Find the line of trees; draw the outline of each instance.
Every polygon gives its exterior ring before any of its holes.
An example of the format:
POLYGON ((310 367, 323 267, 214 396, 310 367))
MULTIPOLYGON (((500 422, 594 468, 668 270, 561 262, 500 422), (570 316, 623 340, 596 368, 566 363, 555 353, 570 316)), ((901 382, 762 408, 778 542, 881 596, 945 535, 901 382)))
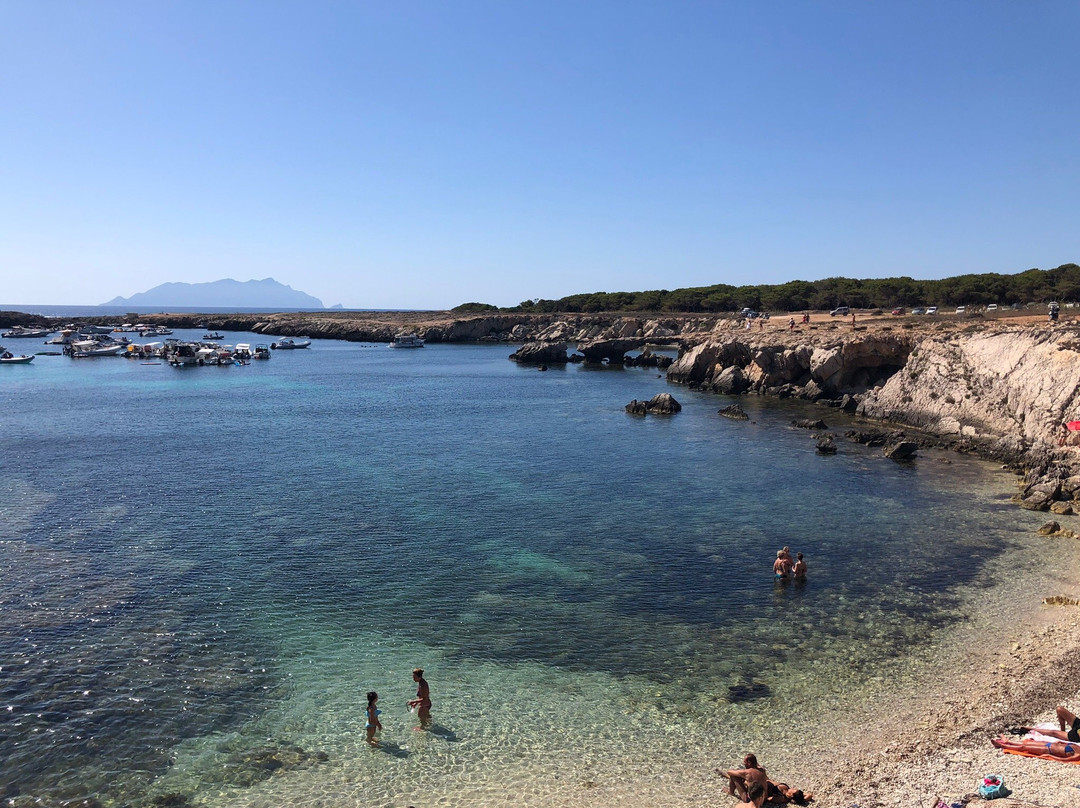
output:
POLYGON ((528 300, 508 310, 528 312, 611 312, 626 311, 713 312, 737 311, 746 306, 759 311, 782 312, 829 309, 842 305, 860 308, 890 308, 898 306, 936 305, 941 306, 1031 303, 1080 299, 1080 266, 1070 263, 1048 270, 1032 269, 1012 275, 992 273, 963 275, 937 280, 916 280, 909 277, 870 279, 829 278, 816 281, 791 281, 783 284, 738 286, 722 284, 704 287, 634 292, 601 292, 573 295, 556 300, 528 300))

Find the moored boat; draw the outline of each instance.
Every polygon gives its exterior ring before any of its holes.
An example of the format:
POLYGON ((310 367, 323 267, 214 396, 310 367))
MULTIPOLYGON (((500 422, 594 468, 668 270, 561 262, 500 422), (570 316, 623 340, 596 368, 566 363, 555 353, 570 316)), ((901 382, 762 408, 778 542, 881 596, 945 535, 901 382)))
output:
POLYGON ((53 331, 45 329, 35 329, 23 327, 17 327, 5 332, 1 336, 5 338, 43 338, 48 336, 53 331))
POLYGON ((311 340, 306 337, 291 338, 287 337, 280 340, 276 343, 272 343, 270 347, 275 349, 284 350, 288 350, 308 348, 311 344, 311 340))
POLYGON ((424 341, 413 333, 402 333, 395 336, 393 340, 389 343, 389 347, 394 348, 419 348, 424 347, 424 341))
POLYGON ((31 355, 15 355, 10 352, 0 348, 0 364, 28 364, 35 358, 31 355))
POLYGON ((271 352, 269 346, 265 344, 256 344, 251 354, 252 358, 258 360, 269 360, 271 357, 271 352))

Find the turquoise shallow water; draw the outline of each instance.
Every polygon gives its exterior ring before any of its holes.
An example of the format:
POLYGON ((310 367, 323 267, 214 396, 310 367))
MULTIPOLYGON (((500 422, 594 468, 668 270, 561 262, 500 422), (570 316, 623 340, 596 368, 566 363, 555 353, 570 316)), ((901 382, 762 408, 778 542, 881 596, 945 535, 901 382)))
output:
MULTIPOLYGON (((1026 546, 1031 517, 1006 504, 1010 478, 979 462, 930 456, 904 467, 845 441, 837 457, 816 456, 809 433, 787 425, 806 405, 745 399, 752 424, 717 417, 724 400, 669 386, 654 370, 570 367, 542 373, 510 363, 508 346, 430 346, 415 352, 332 341, 244 367, 178 369, 123 360, 46 357, 0 373, 4 431, 0 516, 0 711, 0 789, 55 800, 91 795, 113 805, 178 791, 205 805, 316 804, 550 804, 633 795, 677 803, 680 790, 655 786, 681 765, 696 772, 743 748, 799 734, 856 690, 903 670, 904 659, 962 616, 962 597, 987 582, 986 563, 1026 546), (412 733, 410 669, 427 667, 435 701, 436 732, 412 733), (812 574, 806 586, 773 586, 770 561, 784 544, 807 554, 812 574), (622 405, 664 390, 673 392, 685 409, 671 419, 630 417, 622 405), (363 691, 383 694, 384 748, 363 747, 363 691), (304 748, 274 773, 253 763, 262 749, 304 748)), ((838 414, 823 412, 831 427, 844 429, 838 414)))

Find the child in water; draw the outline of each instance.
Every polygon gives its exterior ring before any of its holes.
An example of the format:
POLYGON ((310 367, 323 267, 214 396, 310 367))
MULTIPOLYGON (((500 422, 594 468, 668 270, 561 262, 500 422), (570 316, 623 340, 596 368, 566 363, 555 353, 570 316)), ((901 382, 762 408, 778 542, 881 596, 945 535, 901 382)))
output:
POLYGON ((381 731, 383 728, 378 716, 382 713, 376 707, 378 697, 377 692, 373 691, 367 693, 368 702, 367 709, 367 721, 366 725, 367 743, 372 746, 378 746, 378 741, 375 737, 376 730, 381 731))
POLYGON ((799 552, 797 555, 797 559, 792 569, 793 577, 797 580, 805 580, 807 571, 807 565, 803 557, 803 553, 799 552))

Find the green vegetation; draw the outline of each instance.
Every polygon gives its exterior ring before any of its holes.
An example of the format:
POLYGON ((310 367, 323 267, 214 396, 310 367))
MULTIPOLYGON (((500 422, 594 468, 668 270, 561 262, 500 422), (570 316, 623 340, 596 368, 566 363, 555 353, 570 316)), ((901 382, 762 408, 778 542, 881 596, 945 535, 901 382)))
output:
POLYGON ((475 302, 459 304, 450 310, 452 313, 467 314, 494 312, 499 312, 499 307, 490 304, 475 302))
POLYGON ((1080 266, 1070 263, 1048 270, 1032 269, 1013 275, 991 273, 963 275, 939 280, 917 280, 907 277, 859 280, 839 277, 813 281, 793 281, 777 285, 732 286, 723 284, 705 287, 635 292, 601 292, 573 295, 556 300, 538 299, 524 302, 509 310, 528 312, 600 312, 623 311, 712 312, 736 311, 746 306, 759 311, 777 312, 831 309, 840 305, 862 308, 891 308, 895 306, 935 305, 944 306, 1028 303, 1055 300, 1080 300, 1080 266))

